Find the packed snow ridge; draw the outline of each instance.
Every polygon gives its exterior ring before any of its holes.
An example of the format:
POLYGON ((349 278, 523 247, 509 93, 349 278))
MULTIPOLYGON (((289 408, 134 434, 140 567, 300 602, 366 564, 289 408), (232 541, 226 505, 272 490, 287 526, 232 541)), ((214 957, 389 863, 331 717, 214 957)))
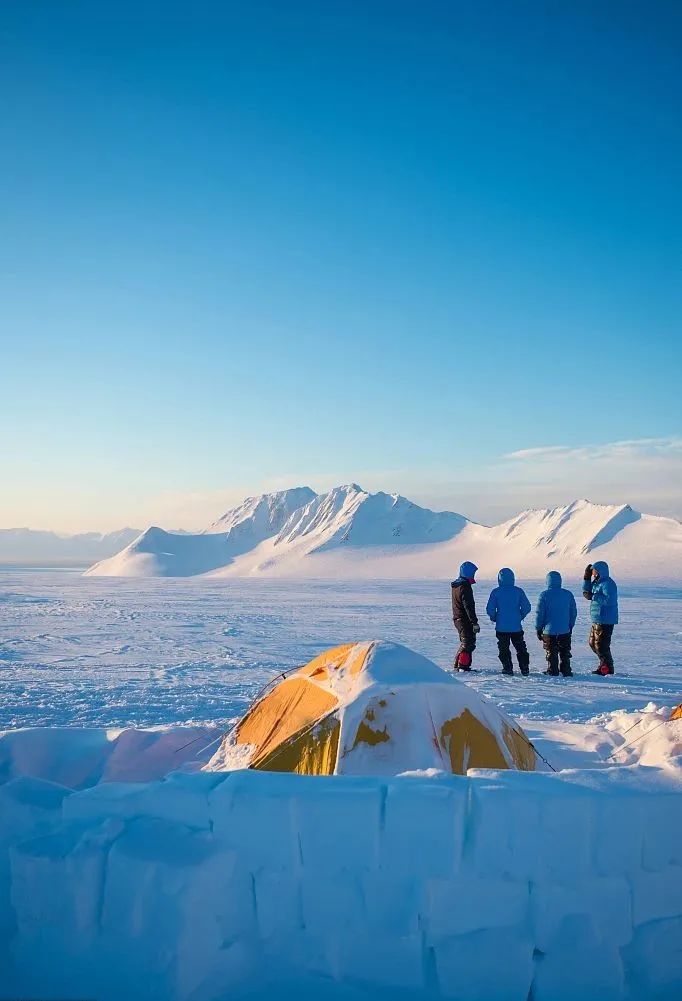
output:
POLYGON ((207 574, 223 578, 255 575, 324 578, 442 578, 456 573, 460 562, 468 558, 478 565, 482 576, 493 577, 501 566, 510 565, 521 575, 540 576, 554 568, 573 575, 584 567, 586 560, 603 559, 613 563, 616 576, 646 575, 651 579, 673 579, 682 561, 682 525, 678 520, 635 512, 629 505, 598 505, 584 499, 551 509, 527 510, 495 527, 476 524, 458 513, 430 511, 397 494, 369 493, 353 482, 319 495, 307 486, 249 498, 198 534, 179 534, 151 527, 114 556, 96 563, 87 573, 102 576, 189 576, 207 574))

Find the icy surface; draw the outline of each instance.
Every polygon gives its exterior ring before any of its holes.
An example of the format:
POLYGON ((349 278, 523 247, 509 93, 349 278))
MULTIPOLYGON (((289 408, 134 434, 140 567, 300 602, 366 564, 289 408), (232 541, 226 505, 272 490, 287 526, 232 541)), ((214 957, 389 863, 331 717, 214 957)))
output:
MULTIPOLYGON (((0 729, 25 726, 138 727, 165 724, 225 724, 242 713, 260 688, 280 672, 304 664, 320 651, 343 642, 380 636, 401 642, 447 669, 458 644, 451 619, 449 582, 319 582, 240 580, 212 582, 205 579, 125 580, 85 577, 70 572, 0 572, 0 729)), ((545 662, 531 626, 526 631, 531 657, 531 677, 501 678, 493 627, 483 619, 475 659, 477 670, 466 681, 519 720, 581 722, 617 709, 640 710, 650 702, 666 706, 682 701, 682 589, 621 586, 621 624, 616 628, 613 645, 617 674, 607 680, 590 675, 596 659, 587 647, 588 605, 580 595, 580 580, 566 580, 578 597, 579 618, 574 634, 573 680, 544 677, 545 662)), ((475 590, 480 613, 492 582, 481 580, 475 590)), ((541 585, 521 580, 533 604, 541 585)))

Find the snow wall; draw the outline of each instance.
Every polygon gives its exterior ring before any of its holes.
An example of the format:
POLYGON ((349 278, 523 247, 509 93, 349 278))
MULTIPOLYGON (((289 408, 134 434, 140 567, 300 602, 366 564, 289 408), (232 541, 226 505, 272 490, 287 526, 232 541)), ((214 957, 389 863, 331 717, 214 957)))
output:
POLYGON ((251 772, 180 774, 150 783, 105 783, 77 792, 34 777, 17 777, 0 787, 0 997, 224 1001, 239 998, 451 998, 486 1001, 539 1001, 679 998, 682 979, 682 801, 678 782, 662 770, 640 767, 547 774, 479 771, 466 777, 314 778, 251 772))

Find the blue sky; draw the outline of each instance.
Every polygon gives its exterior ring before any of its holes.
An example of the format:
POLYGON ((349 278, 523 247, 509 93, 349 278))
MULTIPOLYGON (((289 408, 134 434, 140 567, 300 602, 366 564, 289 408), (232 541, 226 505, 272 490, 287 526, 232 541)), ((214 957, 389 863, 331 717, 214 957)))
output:
POLYGON ((3 4, 0 50, 2 232, 0 270, 2 356, 0 525, 27 524, 71 530, 158 522, 169 526, 203 524, 246 493, 305 482, 319 489, 352 479, 485 520, 585 495, 681 516, 680 374, 682 137, 680 132, 682 9, 675 3, 341 2, 30 2, 3 4))

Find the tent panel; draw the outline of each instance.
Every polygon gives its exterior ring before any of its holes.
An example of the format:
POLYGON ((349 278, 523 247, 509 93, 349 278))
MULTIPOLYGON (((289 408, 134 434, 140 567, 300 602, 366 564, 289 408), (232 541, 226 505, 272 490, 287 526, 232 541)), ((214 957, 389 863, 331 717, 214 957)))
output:
POLYGON ((333 673, 342 669, 352 676, 359 674, 364 667, 369 652, 373 644, 369 643, 352 643, 342 645, 325 652, 297 671, 297 676, 306 677, 319 683, 324 683, 329 681, 333 673))
POLYGON ((312 728, 292 737, 284 743, 275 748, 271 753, 251 765, 252 768, 265 771, 290 772, 309 775, 329 775, 334 774, 337 760, 340 735, 340 720, 332 714, 312 728))
POLYGON ((343 664, 350 652, 356 644, 349 642, 326 651, 315 658, 297 672, 298 677, 308 677, 318 682, 323 682, 329 679, 330 670, 335 670, 343 664))
POLYGON ((528 771, 534 771, 536 767, 536 753, 522 732, 504 723, 503 726, 503 740, 511 755, 514 764, 519 770, 528 771))
POLYGON ((455 774, 465 775, 468 768, 490 768, 507 769, 509 765, 499 744, 495 733, 491 730, 466 708, 460 715, 444 722, 440 731, 440 744, 450 757, 451 770, 455 774))
POLYGON ((337 707, 338 703, 335 697, 306 679, 298 676, 285 680, 253 707, 237 727, 234 743, 254 745, 253 765, 257 765, 260 760, 293 735, 308 727, 337 707))

